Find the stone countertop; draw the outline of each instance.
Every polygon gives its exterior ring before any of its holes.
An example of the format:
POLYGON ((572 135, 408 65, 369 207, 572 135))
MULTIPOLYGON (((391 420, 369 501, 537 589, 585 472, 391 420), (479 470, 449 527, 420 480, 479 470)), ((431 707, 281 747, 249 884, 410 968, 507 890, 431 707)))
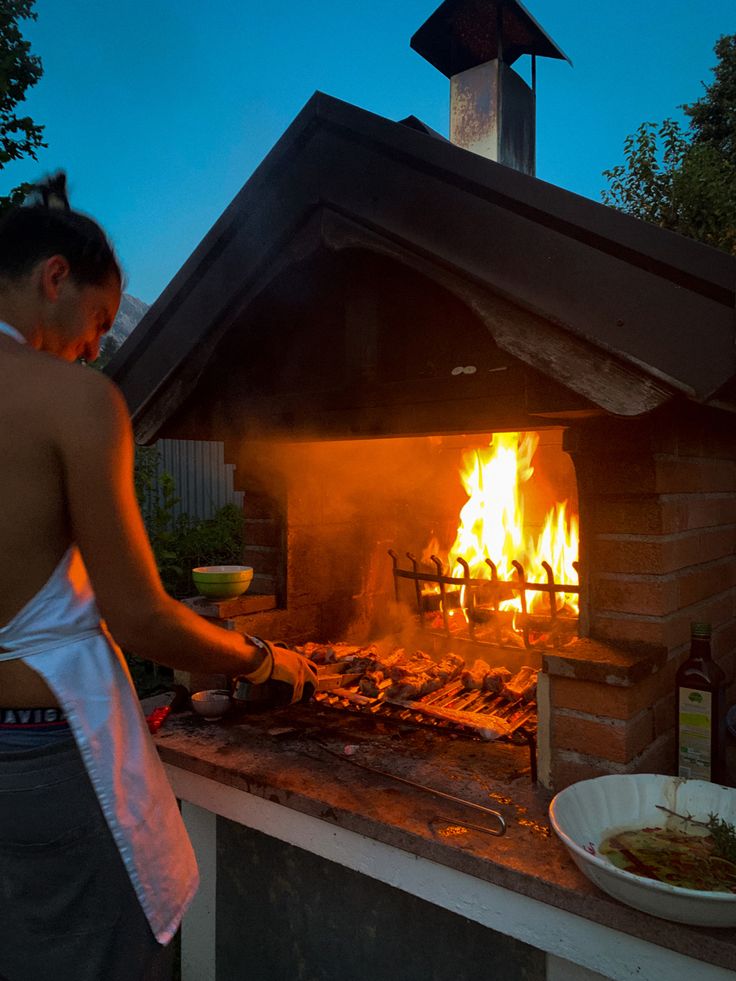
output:
POLYGON ((309 705, 253 714, 232 714, 215 724, 188 713, 169 717, 155 738, 159 754, 166 763, 275 802, 620 931, 699 960, 736 971, 736 930, 690 927, 651 917, 608 897, 580 873, 550 828, 546 812, 552 795, 531 783, 528 748, 504 743, 486 743, 376 718, 349 714, 309 705), (500 811, 508 825, 506 835, 498 837, 464 827, 463 821, 482 826, 487 822, 483 814, 354 766, 355 761, 500 811))

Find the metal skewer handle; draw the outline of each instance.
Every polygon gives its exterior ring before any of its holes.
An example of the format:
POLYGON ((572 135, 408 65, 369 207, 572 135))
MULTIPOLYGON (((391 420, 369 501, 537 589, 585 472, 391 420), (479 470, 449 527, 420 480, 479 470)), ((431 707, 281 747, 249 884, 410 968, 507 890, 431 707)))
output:
POLYGON ((365 764, 339 753, 325 746, 320 743, 321 748, 332 755, 374 774, 402 783, 413 788, 435 796, 467 807, 480 812, 487 816, 491 816, 498 824, 498 828, 481 828, 477 826, 472 826, 477 830, 483 830, 494 836, 503 836, 506 831, 506 823, 503 817, 498 811, 471 801, 451 795, 365 764))

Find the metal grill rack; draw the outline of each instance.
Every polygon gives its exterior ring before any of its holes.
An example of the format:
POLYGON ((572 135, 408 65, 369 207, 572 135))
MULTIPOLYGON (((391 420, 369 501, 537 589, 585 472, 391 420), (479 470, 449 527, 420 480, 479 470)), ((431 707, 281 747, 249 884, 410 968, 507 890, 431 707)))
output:
POLYGON ((517 577, 511 580, 499 579, 496 563, 489 559, 484 560, 489 569, 489 578, 471 577, 467 560, 458 556, 457 561, 464 571, 462 577, 447 575, 441 560, 435 554, 430 557, 436 571, 422 571, 414 553, 405 553, 412 569, 399 569, 399 555, 392 549, 388 549, 393 565, 395 600, 400 601, 399 580, 404 579, 414 582, 417 611, 422 628, 445 633, 451 637, 459 636, 480 644, 503 646, 510 632, 520 636, 527 650, 562 648, 577 637, 578 618, 568 614, 557 605, 560 594, 580 594, 579 585, 556 582, 552 568, 546 561, 542 563, 547 580, 544 584, 527 580, 524 566, 516 560, 512 562, 517 577), (543 593, 547 599, 547 611, 529 613, 528 593, 543 593), (501 610, 499 604, 516 596, 520 598, 521 612, 501 610))
POLYGON ((536 738, 537 712, 535 702, 511 701, 488 692, 467 691, 456 680, 416 701, 404 702, 387 698, 381 694, 373 698, 359 693, 357 682, 343 688, 318 692, 313 696, 321 706, 351 711, 411 724, 445 730, 473 739, 486 741, 500 739, 528 745, 532 780, 536 782, 536 738))

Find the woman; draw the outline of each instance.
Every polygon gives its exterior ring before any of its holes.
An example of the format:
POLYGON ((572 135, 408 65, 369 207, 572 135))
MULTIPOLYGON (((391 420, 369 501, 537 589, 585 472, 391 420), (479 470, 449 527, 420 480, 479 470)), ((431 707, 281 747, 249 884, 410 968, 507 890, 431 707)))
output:
POLYGON ((121 291, 121 271, 103 232, 91 219, 67 209, 63 179, 41 189, 44 204, 12 210, 0 222, 0 737, 0 977, 12 981, 142 981, 165 976, 166 949, 197 886, 196 864, 175 803, 153 746, 116 642, 139 656, 185 670, 202 670, 242 676, 257 683, 273 678, 290 684, 294 702, 315 677, 312 665, 296 653, 213 626, 168 596, 162 587, 135 498, 133 482, 133 439, 124 400, 109 379, 74 362, 95 359, 117 312, 121 291))

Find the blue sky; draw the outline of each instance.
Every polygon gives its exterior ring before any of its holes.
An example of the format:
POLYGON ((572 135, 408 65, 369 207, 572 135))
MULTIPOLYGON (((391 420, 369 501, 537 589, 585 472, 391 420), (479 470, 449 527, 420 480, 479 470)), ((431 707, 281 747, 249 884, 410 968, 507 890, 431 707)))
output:
MULTIPOLYGON (((25 24, 24 33, 43 62, 45 75, 26 100, 27 111, 45 127, 47 146, 37 161, 17 162, 0 173, 0 192, 62 166, 68 172, 74 206, 97 217, 113 239, 128 277, 128 291, 150 303, 156 298, 314 91, 320 90, 395 120, 413 113, 440 132, 448 134, 449 81, 409 48, 409 38, 439 4, 439 0, 376 0, 352 2, 284 0, 277 6, 252 0, 118 0, 36 0, 38 22, 25 24)), ((605 183, 601 171, 622 161, 623 140, 643 121, 680 115, 677 106, 698 98, 714 64, 713 45, 719 35, 736 32, 735 0, 620 0, 615 4, 598 0, 527 0, 526 6, 573 62, 538 60, 537 176, 598 201, 605 183)))

